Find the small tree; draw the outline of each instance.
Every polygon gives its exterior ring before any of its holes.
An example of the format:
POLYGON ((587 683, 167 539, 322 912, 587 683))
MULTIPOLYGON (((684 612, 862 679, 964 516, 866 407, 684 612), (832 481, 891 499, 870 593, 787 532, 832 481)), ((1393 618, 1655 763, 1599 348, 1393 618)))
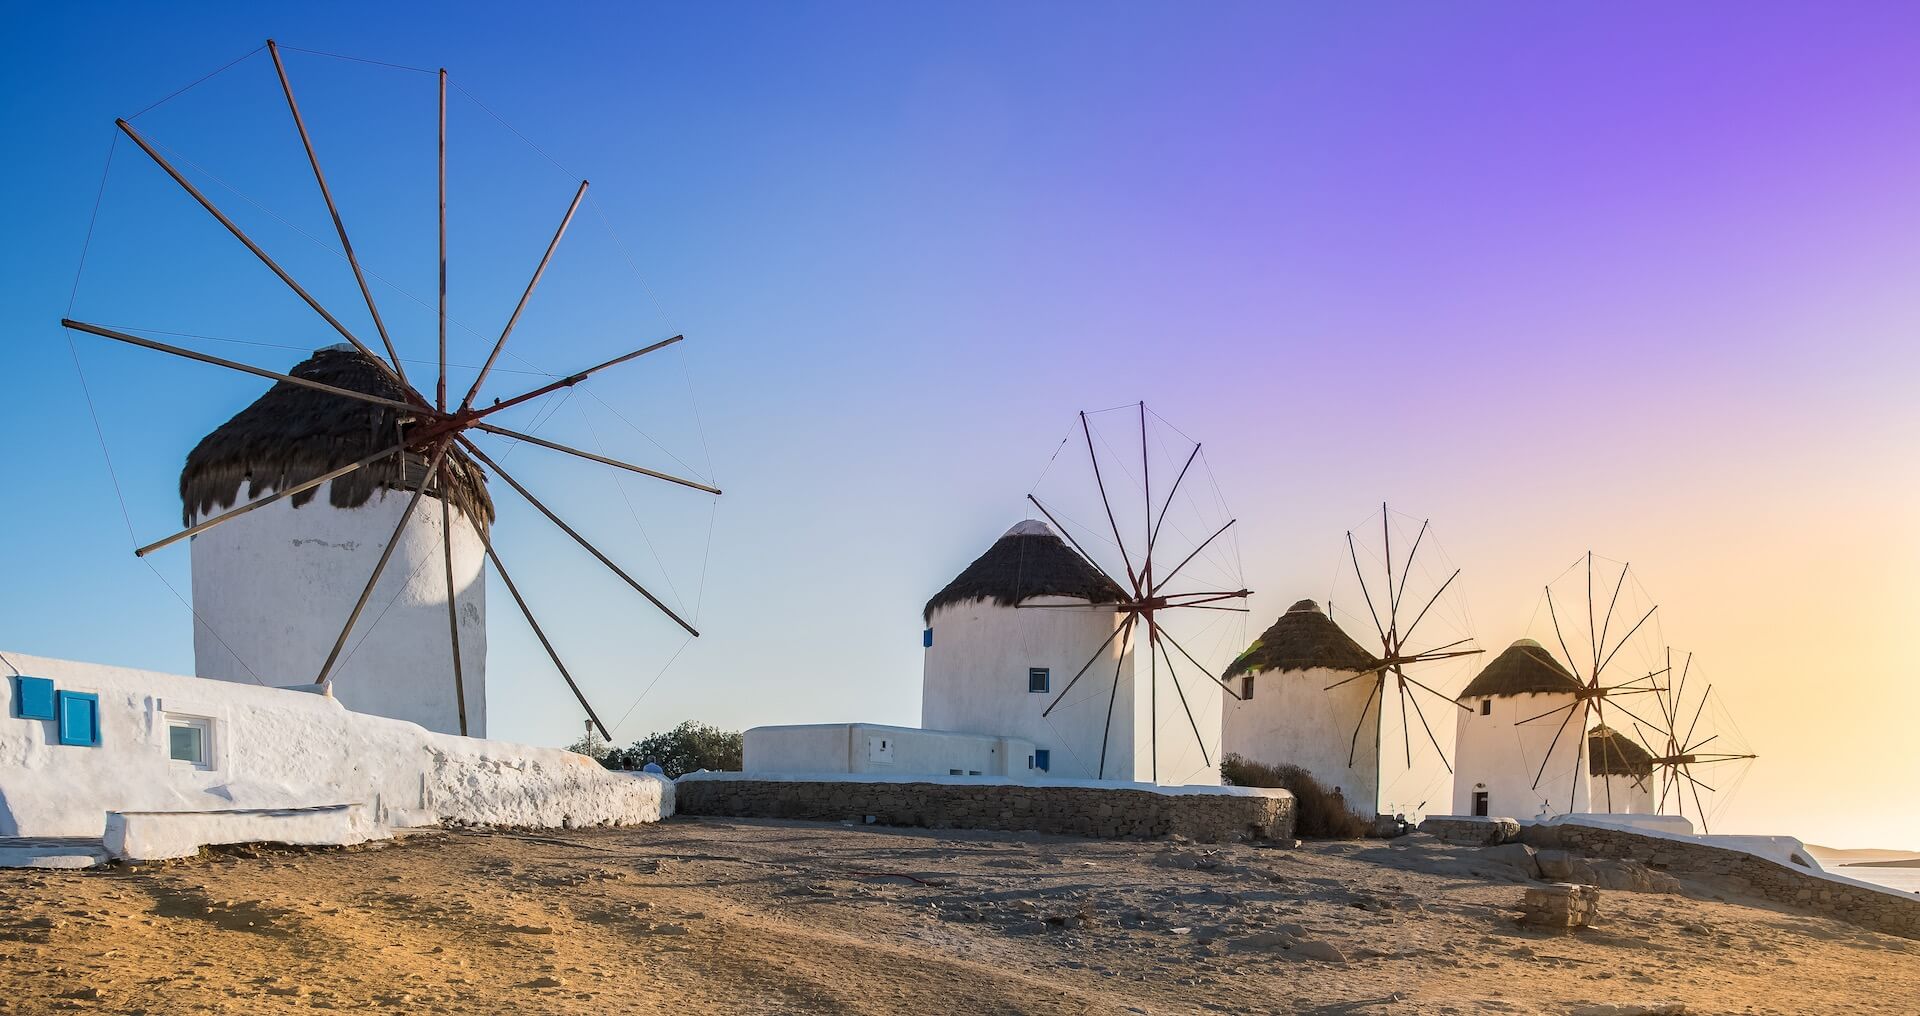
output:
POLYGON ((1296 834, 1303 838, 1352 839, 1370 836, 1371 821, 1352 811, 1342 796, 1335 790, 1331 790, 1305 769, 1289 764, 1270 765, 1257 762, 1229 752, 1221 760, 1222 781, 1229 785, 1287 789, 1295 798, 1296 834))
POLYGON ((609 756, 605 763, 611 768, 641 769, 649 762, 658 764, 669 779, 698 770, 737 771, 742 768, 743 738, 740 732, 722 730, 715 726, 687 720, 667 732, 656 732, 609 756))
POLYGON ((589 734, 566 746, 565 750, 588 756, 612 769, 619 766, 609 763, 609 757, 619 751, 613 748, 610 743, 589 734))

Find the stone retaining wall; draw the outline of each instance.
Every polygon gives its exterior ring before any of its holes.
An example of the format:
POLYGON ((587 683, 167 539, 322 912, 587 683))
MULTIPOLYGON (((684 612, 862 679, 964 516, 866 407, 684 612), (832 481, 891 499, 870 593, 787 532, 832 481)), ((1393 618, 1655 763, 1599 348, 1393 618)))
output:
POLYGON ((859 822, 912 827, 1027 831, 1106 838, 1181 835, 1197 841, 1214 842, 1249 839, 1291 839, 1294 823, 1294 799, 1282 790, 1253 795, 1231 793, 1162 793, 1149 790, 1009 783, 878 782, 683 778, 677 785, 675 810, 680 814, 859 822))
POLYGON ((1564 849, 1591 856, 1634 860, 1669 873, 1708 879, 1730 890, 1903 937, 1920 939, 1920 895, 1845 883, 1738 850, 1593 826, 1568 823, 1523 826, 1522 841, 1535 847, 1564 849))

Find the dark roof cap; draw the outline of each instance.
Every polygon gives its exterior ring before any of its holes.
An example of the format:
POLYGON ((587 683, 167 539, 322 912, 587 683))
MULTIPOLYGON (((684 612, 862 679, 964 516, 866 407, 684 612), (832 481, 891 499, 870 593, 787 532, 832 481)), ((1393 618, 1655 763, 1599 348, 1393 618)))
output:
POLYGON ((1295 603, 1230 665, 1223 677, 1269 670, 1284 671, 1320 668, 1359 672, 1369 670, 1378 658, 1352 639, 1309 598, 1295 603))

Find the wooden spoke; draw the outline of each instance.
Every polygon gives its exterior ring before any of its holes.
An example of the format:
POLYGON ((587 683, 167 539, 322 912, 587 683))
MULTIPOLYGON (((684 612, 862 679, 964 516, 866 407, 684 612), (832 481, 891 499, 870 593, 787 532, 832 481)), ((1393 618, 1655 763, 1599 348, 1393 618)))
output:
MULTIPOLYGON (((1402 712, 1403 742, 1407 768, 1411 769, 1411 749, 1410 732, 1407 714, 1407 702, 1408 696, 1403 679, 1396 687, 1402 712)), ((1397 667, 1394 673, 1398 673, 1397 667)))
MULTIPOLYGON (((1454 698, 1443 693, 1404 673, 1396 665, 1395 672, 1405 681, 1443 701, 1447 702, 1466 712, 1471 713, 1472 708, 1454 698)), ((1418 708, 1416 700, 1416 709, 1418 708)))
POLYGON ((1681 740, 1682 745, 1692 742, 1693 736, 1712 690, 1712 685, 1709 685, 1703 694, 1697 707, 1695 715, 1689 725, 1687 733, 1681 740))
POLYGON ((1114 629, 1070 680, 1041 714, 1044 719, 1056 708, 1076 683, 1093 665, 1120 634, 1125 625, 1131 621, 1131 616, 1128 621, 1115 625, 1114 629))
POLYGON ((582 180, 563 218, 514 310, 470 389, 462 401, 460 408, 463 412, 470 408, 546 269, 589 186, 588 181, 582 180))
POLYGON ((1162 628, 1160 632, 1161 637, 1181 653, 1190 663, 1216 683, 1230 696, 1237 700, 1243 700, 1241 696, 1236 692, 1223 680, 1215 676, 1176 640, 1171 633, 1162 628))
POLYGON ((1142 589, 1119 532, 1106 491, 1096 452, 1092 441, 1086 413, 1083 411, 1079 414, 1097 485, 1113 534, 1115 544, 1119 548, 1128 577, 1129 583, 1136 597, 1141 595, 1142 589))
POLYGON ((60 321, 63 327, 246 373, 396 410, 411 415, 433 415, 433 411, 415 404, 393 400, 300 377, 268 370, 152 340, 96 325, 64 318, 60 321))
POLYGON ((1574 812, 1577 799, 1577 790, 1585 776, 1586 750, 1588 737, 1583 717, 1583 729, 1576 734, 1576 761, 1569 789, 1569 805, 1567 811, 1570 814, 1574 812))
MULTIPOLYGON (((1388 633, 1391 643, 1387 648, 1390 653, 1398 655, 1400 640, 1398 636, 1397 613, 1398 598, 1394 581, 1391 541, 1390 516, 1387 503, 1383 501, 1381 510, 1383 537, 1383 557, 1386 573, 1385 593, 1389 601, 1388 633)), ((1405 709, 1403 700, 1403 733, 1405 729, 1405 709)), ((1410 767, 1410 742, 1408 748, 1408 763, 1410 767)))
POLYGON ((469 733, 464 688, 463 665, 458 627, 458 614, 453 567, 453 553, 451 531, 451 506, 448 497, 441 497, 443 528, 443 542, 449 630, 452 650, 457 712, 460 732, 463 736, 469 733))
MULTIPOLYGON (((1451 765, 1439 743, 1419 704, 1416 696, 1406 695, 1403 689, 1403 699, 1411 699, 1415 714, 1420 720, 1438 756, 1449 773, 1454 773, 1451 765)), ((1413 682, 1416 686, 1425 687, 1417 682, 1413 682)), ((1411 677, 1406 680, 1412 681, 1411 677)))
POLYGON ((1104 778, 1104 765, 1107 754, 1114 708, 1117 697, 1117 689, 1122 669, 1130 643, 1135 617, 1130 616, 1122 626, 1121 650, 1116 662, 1113 682, 1103 735, 1097 774, 1097 778, 1104 778))
POLYGON ((1157 535, 1170 509, 1172 500, 1188 470, 1200 451, 1201 447, 1197 442, 1169 491, 1161 512, 1151 531, 1148 544, 1148 552, 1149 558, 1157 540, 1157 535))
POLYGON ((438 372, 436 383, 435 406, 437 410, 444 412, 447 406, 446 392, 447 372, 447 252, 446 209, 447 71, 442 67, 438 73, 438 219, 439 254, 438 259, 438 372))
POLYGON ((1360 672, 1325 687, 1322 691, 1329 691, 1365 677, 1378 677, 1383 672, 1382 668, 1360 672))
MULTIPOLYGON (((1412 569, 1418 549, 1430 524, 1430 519, 1424 521, 1410 550, 1402 570, 1399 588, 1395 593, 1393 599, 1397 609, 1397 605, 1404 593, 1405 586, 1412 569)), ((1400 640, 1404 642, 1406 636, 1402 635, 1400 640)))
POLYGON ((341 216, 328 186, 275 42, 269 39, 267 47, 281 84, 293 120, 346 257, 394 370, 403 386, 409 387, 404 367, 385 326, 363 272, 355 254, 341 216))
POLYGON ((1404 633, 1400 633, 1397 637, 1397 641, 1402 643, 1411 636, 1419 623, 1454 580, 1461 573, 1461 569, 1455 569, 1443 583, 1415 618, 1404 633))
POLYGON ((314 683, 319 686, 327 684, 332 670, 353 629, 371 596, 395 549, 405 528, 448 452, 450 441, 442 440, 437 445, 427 468, 380 555, 375 567, 339 634, 314 683))
POLYGON ((1601 626, 1597 645, 1605 646, 1612 616, 1629 570, 1630 565, 1623 565, 1601 626))
POLYGON ((529 434, 494 425, 481 421, 475 421, 470 425, 475 429, 510 438, 625 470, 716 495, 722 494, 721 490, 707 484, 642 467, 594 453, 563 445, 529 434))
POLYGON ((485 531, 481 529, 481 538, 487 554, 515 602, 553 663, 576 698, 605 739, 612 741, 610 733, 563 663, 504 566, 485 531))
POLYGON ((143 556, 183 539, 195 536, 236 517, 313 488, 370 464, 393 455, 403 450, 404 445, 396 445, 282 490, 201 522, 161 540, 135 550, 135 556, 143 556))
POLYGON ((490 468, 526 500, 558 527, 669 618, 691 635, 698 637, 700 633, 582 536, 516 480, 474 443, 462 435, 456 438, 471 453, 490 468))
POLYGON ((1593 680, 1597 683, 1600 673, 1611 660, 1633 635, 1658 609, 1657 604, 1647 612, 1628 632, 1599 665, 1595 670, 1593 680))
POLYGON ((1557 745, 1558 739, 1564 732, 1568 723, 1576 712, 1582 712, 1584 725, 1584 703, 1576 703, 1567 707, 1568 715, 1563 720, 1548 748, 1533 783, 1532 788, 1537 790, 1544 775, 1544 771, 1551 758, 1552 752, 1557 745))
POLYGON ((1365 724, 1366 717, 1370 711, 1376 697, 1381 694, 1384 679, 1373 682, 1369 689, 1369 695, 1363 706, 1350 741, 1350 751, 1348 768, 1352 768, 1357 757, 1357 742, 1358 736, 1365 724))
POLYGON ((685 338, 681 334, 628 353, 520 395, 491 405, 479 411, 476 417, 485 417, 558 390, 578 384, 599 371, 630 361, 648 353, 676 344, 685 338))
POLYGON ((1386 631, 1381 625, 1361 569, 1357 559, 1357 552, 1351 531, 1347 531, 1346 536, 1356 577, 1384 648, 1390 656, 1394 648, 1390 645, 1386 631))
POLYGON ((1081 556, 1085 560, 1118 588, 1121 584, 1094 560, 1078 542, 1068 529, 1054 516, 1046 506, 1030 493, 1027 498, 1053 525, 1057 533, 1063 537, 1081 556))
POLYGON ((1204 540, 1163 578, 1159 581, 1161 586, 1170 581, 1215 539, 1235 524, 1236 520, 1230 520, 1204 540))
MULTIPOLYGON (((1146 531, 1147 541, 1143 551, 1143 561, 1141 567, 1141 586, 1150 591, 1154 586, 1152 570, 1152 548, 1155 532, 1150 483, 1150 466, 1144 403, 1143 399, 1139 404, 1139 422, 1140 426, 1144 525, 1146 531)), ((1157 714, 1155 718, 1156 743, 1154 764, 1155 768, 1155 780, 1157 784, 1157 714)), ((1157 692, 1157 680, 1155 686, 1157 692)))
POLYGON ((1540 720, 1560 712, 1573 709, 1577 707, 1580 703, 1576 702, 1553 709, 1522 720, 1516 721, 1514 725, 1517 726, 1522 725, 1540 720))
POLYGON ((1203 757, 1203 764, 1210 766, 1211 760, 1204 741, 1181 684, 1172 658, 1159 643, 1158 625, 1150 620, 1149 625, 1154 647, 1166 658, 1170 678, 1175 687, 1177 694, 1195 735, 1197 744, 1203 757))
MULTIPOLYGON (((1611 813, 1613 809, 1611 794, 1611 767, 1606 765, 1615 756, 1624 756, 1613 743, 1611 738, 1605 738, 1603 742, 1602 760, 1603 770, 1602 782, 1607 802, 1607 812, 1611 813)), ((1604 708, 1604 701, 1599 701, 1596 705, 1601 726, 1605 727, 1604 708)))
POLYGON ((1578 677, 1579 670, 1565 641, 1559 624, 1550 586, 1545 588, 1545 595, 1556 637, 1567 660, 1569 671, 1578 677))
MULTIPOLYGON (((1696 805, 1696 811, 1701 823, 1703 834, 1710 834, 1710 827, 1707 812, 1699 796, 1699 788, 1707 786, 1696 779, 1683 767, 1680 772, 1692 785, 1690 789, 1696 805)), ((1705 787, 1711 792, 1711 787, 1705 787)))
POLYGON ((410 392, 392 366, 377 356, 316 300, 201 192, 172 166, 148 141, 125 120, 116 120, 116 126, 129 137, 161 168, 313 310, 360 352, 372 359, 394 381, 410 392))

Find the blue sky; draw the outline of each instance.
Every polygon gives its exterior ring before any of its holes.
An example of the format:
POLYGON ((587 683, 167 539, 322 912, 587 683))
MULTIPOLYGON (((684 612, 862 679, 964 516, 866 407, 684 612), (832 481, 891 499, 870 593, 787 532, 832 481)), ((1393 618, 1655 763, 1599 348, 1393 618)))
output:
MULTIPOLYGON (((1897 666, 1920 550, 1905 508, 1916 492, 1913 280, 1920 269, 1920 81, 1910 60, 1914 11, 1898 5, 1601 8, 1211 5, 1202 16, 1168 5, 352 6, 307 10, 126 4, 8 7, 0 85, 9 149, 0 314, 12 392, 0 646, 177 671, 192 667, 185 548, 136 562, 128 548, 176 526, 178 464, 193 441, 259 394, 253 381, 76 336, 127 513, 124 517, 61 329, 112 125, 274 36, 285 46, 449 71, 454 362, 483 356, 580 176, 593 193, 514 337, 494 394, 683 331, 690 341, 593 384, 539 423, 549 437, 717 480, 729 493, 713 503, 521 448, 509 459, 613 555, 698 614, 707 636, 683 651, 672 628, 506 495, 500 545, 602 708, 626 740, 690 716, 725 723, 918 719, 920 604, 1013 521, 1077 411, 1142 399, 1203 440, 1241 532, 1256 631, 1295 598, 1325 595, 1343 531, 1385 500, 1436 520, 1487 646, 1525 635, 1542 586, 1588 548, 1635 562, 1673 639, 1709 658, 1750 738, 1780 762, 1758 770, 1728 821, 1762 832, 1783 803, 1806 808, 1809 838, 1884 845, 1920 842, 1920 829, 1879 812, 1906 782, 1860 745, 1893 744, 1920 700, 1897 666), (1809 701, 1806 682, 1835 671, 1856 675, 1809 701)), ((207 336, 182 343, 281 370, 333 336, 131 147, 119 144, 74 307, 78 318, 207 336)), ((433 76, 289 51, 286 58, 337 198, 407 358, 432 356, 433 76)), ((263 52, 135 119, 139 127, 218 179, 208 191, 348 323, 369 334, 263 52)), ((491 675, 496 734, 556 744, 578 733, 578 715, 503 599, 495 602, 491 675)))

